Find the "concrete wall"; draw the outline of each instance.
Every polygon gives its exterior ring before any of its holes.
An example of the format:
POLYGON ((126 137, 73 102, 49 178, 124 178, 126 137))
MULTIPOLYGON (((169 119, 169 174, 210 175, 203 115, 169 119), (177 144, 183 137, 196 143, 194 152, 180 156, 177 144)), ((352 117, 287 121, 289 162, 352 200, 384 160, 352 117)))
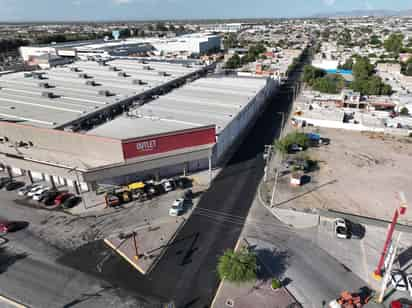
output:
POLYGON ((21 141, 27 142, 31 141, 35 147, 48 150, 55 152, 62 152, 67 154, 71 154, 75 156, 87 157, 90 159, 105 161, 119 162, 123 160, 123 155, 121 141, 113 139, 91 136, 51 129, 41 128, 12 123, 0 122, 0 137, 8 136, 10 144, 21 141))
POLYGON ((268 78, 265 87, 259 91, 257 95, 244 107, 230 123, 226 126, 224 130, 220 132, 217 139, 217 143, 213 150, 213 162, 214 164, 218 163, 221 159, 235 142, 244 132, 247 127, 253 122, 262 109, 265 104, 276 92, 279 86, 278 80, 268 78))

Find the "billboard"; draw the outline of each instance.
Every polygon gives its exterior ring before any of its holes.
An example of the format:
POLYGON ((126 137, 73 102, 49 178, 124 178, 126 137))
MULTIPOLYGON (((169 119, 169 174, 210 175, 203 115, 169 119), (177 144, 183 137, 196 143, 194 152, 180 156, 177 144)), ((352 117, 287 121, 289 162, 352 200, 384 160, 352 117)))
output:
POLYGON ((180 132, 173 134, 152 137, 123 142, 123 152, 125 160, 143 156, 163 153, 175 150, 198 146, 212 144, 216 143, 215 130, 214 126, 195 130, 180 132))

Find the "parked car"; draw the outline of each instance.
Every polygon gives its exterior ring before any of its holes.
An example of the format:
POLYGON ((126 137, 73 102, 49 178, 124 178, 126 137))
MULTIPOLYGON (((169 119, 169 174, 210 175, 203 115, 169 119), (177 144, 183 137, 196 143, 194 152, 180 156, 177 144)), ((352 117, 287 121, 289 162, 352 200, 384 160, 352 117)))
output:
POLYGON ((45 188, 46 187, 42 185, 38 185, 40 186, 37 186, 31 189, 30 190, 27 194, 28 197, 31 197, 38 191, 45 188))
POLYGON ((6 190, 9 191, 10 191, 21 188, 26 185, 24 184, 26 183, 19 181, 10 181, 6 186, 6 190))
POLYGON ((33 189, 37 187, 41 185, 39 184, 30 184, 32 185, 28 185, 20 189, 19 188, 18 195, 23 196, 27 194, 28 194, 28 192, 32 189, 33 189))
POLYGON ((399 271, 396 270, 391 272, 391 283, 394 288, 399 291, 407 291, 408 289, 406 280, 404 274, 400 271, 399 271))
POLYGON ((12 232, 18 230, 18 223, 13 221, 0 221, 0 231, 1 233, 5 233, 12 232))
POLYGON ((79 196, 71 196, 63 202, 62 207, 66 209, 72 208, 76 206, 81 202, 82 198, 79 196))
POLYGON ((55 204, 55 198, 64 192, 54 190, 56 191, 48 191, 45 195, 42 201, 47 206, 51 206, 55 204))
POLYGON ((32 195, 32 199, 36 201, 41 201, 44 197, 46 192, 47 193, 50 189, 49 187, 45 187, 43 188, 38 190, 32 195))
POLYGON ((121 203, 120 198, 114 195, 108 195, 106 198, 107 205, 110 207, 112 207, 119 206, 121 203))
POLYGON ((184 201, 186 201, 182 198, 179 198, 174 201, 170 209, 169 210, 169 215, 172 216, 177 216, 181 215, 184 211, 184 201))
POLYGON ((2 177, 4 178, 0 178, 0 189, 4 187, 12 181, 13 180, 7 177, 2 177))
POLYGON ((59 205, 63 203, 64 201, 73 196, 73 194, 66 192, 64 192, 60 194, 55 198, 54 203, 55 205, 59 205))
POLYGON ((291 144, 288 149, 288 152, 291 153, 299 152, 304 150, 303 147, 298 144, 291 144))
POLYGON ((350 231, 346 220, 342 218, 336 218, 334 222, 334 231, 337 238, 342 239, 346 239, 350 237, 350 231))
POLYGON ((162 180, 161 183, 165 191, 165 192, 169 192, 173 190, 173 187, 170 181, 168 180, 162 180))
POLYGON ((412 308, 412 301, 404 298, 400 298, 402 299, 395 300, 391 302, 390 307, 391 308, 412 308))

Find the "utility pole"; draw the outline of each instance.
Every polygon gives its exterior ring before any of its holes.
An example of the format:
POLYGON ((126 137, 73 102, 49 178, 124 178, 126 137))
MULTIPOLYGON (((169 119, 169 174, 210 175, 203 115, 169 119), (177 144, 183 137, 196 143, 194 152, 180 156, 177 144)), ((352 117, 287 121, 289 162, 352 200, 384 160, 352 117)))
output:
POLYGON ((133 241, 135 250, 135 254, 134 258, 137 262, 139 258, 139 256, 137 242, 136 238, 137 234, 134 230, 132 234, 133 238, 133 241))
POLYGON ((277 186, 278 178, 278 168, 276 168, 275 173, 275 180, 272 192, 270 207, 271 205, 272 209, 275 205, 275 195, 277 186))
MULTIPOLYGON (((76 167, 74 167, 67 172, 69 173, 74 172, 76 177, 76 185, 78 189, 80 196, 82 192, 82 190, 81 192, 80 179, 78 173, 78 168, 76 167)), ((85 203, 84 197, 81 197, 82 203, 85 210, 87 210, 86 201, 85 203)))
POLYGON ((272 155, 274 147, 273 145, 265 145, 265 148, 264 152, 263 157, 265 161, 264 174, 264 182, 267 182, 268 175, 269 165, 272 155))

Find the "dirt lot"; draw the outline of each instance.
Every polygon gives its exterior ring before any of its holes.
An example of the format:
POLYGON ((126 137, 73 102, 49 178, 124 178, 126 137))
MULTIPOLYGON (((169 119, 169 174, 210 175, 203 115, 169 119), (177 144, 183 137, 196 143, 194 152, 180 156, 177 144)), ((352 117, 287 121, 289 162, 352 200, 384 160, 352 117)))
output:
MULTIPOLYGON (((280 177, 276 201, 277 206, 285 208, 297 208, 301 209, 316 208, 327 208, 362 215, 390 220, 395 207, 399 206, 397 191, 403 191, 408 199, 412 203, 412 138, 402 138, 378 134, 355 132, 345 130, 327 129, 322 128, 317 130, 322 136, 331 139, 330 145, 309 149, 308 152, 311 156, 319 161, 320 170, 311 174, 312 182, 296 189, 289 186, 289 175, 280 177)), ((403 218, 405 223, 412 224, 412 209, 403 218)))

